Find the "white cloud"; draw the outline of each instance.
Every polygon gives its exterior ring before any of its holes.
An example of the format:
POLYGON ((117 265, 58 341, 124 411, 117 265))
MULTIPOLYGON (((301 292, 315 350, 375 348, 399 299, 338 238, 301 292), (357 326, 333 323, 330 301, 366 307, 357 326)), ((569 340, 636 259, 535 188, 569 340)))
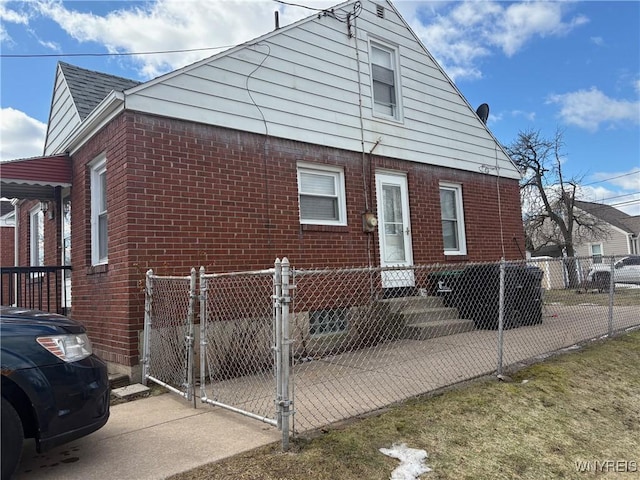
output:
POLYGON ((9 107, 10 108, 2 108, 0 114, 0 161, 18 158, 26 158, 34 156, 42 155, 44 147, 44 141, 46 133, 46 124, 39 121, 29 116, 23 112, 9 107))
POLYGON ((513 117, 521 117, 531 122, 535 122, 536 113, 534 112, 528 112, 517 110, 513 110, 511 113, 513 117))
POLYGON ((559 116, 564 123, 577 126, 592 132, 596 132, 601 125, 614 126, 631 122, 636 124, 640 123, 640 102, 614 99, 607 96, 595 87, 588 90, 580 90, 563 94, 552 95, 548 97, 547 103, 560 105, 559 116))
POLYGON ((604 40, 603 38, 599 36, 594 36, 596 37, 591 37, 590 39, 592 43, 598 46, 600 46, 604 45, 604 40))
POLYGON ((518 52, 528 41, 537 36, 543 37, 550 36, 562 36, 567 34, 576 27, 587 23, 588 19, 583 16, 574 17, 567 22, 563 21, 563 17, 565 4, 558 2, 526 2, 524 3, 515 3, 508 6, 497 20, 497 25, 491 36, 491 41, 502 49, 507 56, 511 56, 518 52))
MULTIPOLYGON (((213 47, 228 47, 245 42, 273 30, 274 26, 274 12, 277 7, 280 12, 280 22, 282 26, 312 14, 309 10, 284 6, 265 1, 253 2, 237 0, 228 0, 223 3, 217 2, 173 0, 160 0, 135 7, 125 7, 112 11, 105 16, 73 10, 73 3, 63 4, 59 1, 42 1, 38 4, 41 14, 55 21, 68 35, 81 42, 94 42, 104 45, 109 52, 143 52, 194 49, 213 47)), ((161 74, 187 65, 217 53, 223 49, 201 51, 134 56, 134 61, 139 65, 141 77, 152 78, 161 74)), ((319 8, 330 6, 333 2, 313 3, 319 8)))
POLYGON ((0 0, 0 43, 13 44, 13 40, 5 28, 5 24, 9 23, 27 25, 29 19, 28 15, 22 12, 9 8, 9 2, 6 0, 0 0))
POLYGON ((608 204, 630 215, 640 215, 640 166, 636 166, 627 171, 617 172, 596 172, 589 177, 595 180, 591 184, 587 183, 581 190, 581 198, 591 201, 608 204))
POLYGON ((568 3, 562 2, 526 2, 507 5, 499 2, 471 1, 437 5, 430 3, 425 7, 410 8, 401 3, 400 10, 425 45, 452 78, 482 78, 482 73, 478 64, 483 58, 493 54, 493 50, 497 47, 507 56, 513 56, 535 37, 562 36, 588 21, 584 15, 565 20, 568 3))

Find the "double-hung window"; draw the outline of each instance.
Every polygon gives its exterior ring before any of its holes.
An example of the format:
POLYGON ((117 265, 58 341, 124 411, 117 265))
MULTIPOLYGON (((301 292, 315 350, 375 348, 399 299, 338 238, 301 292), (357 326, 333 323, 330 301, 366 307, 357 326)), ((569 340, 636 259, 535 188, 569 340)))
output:
POLYGON ((340 225, 347 225, 344 176, 343 168, 308 164, 298 164, 298 183, 300 218, 301 224, 340 225))
POLYGON ((398 79, 397 53, 397 49, 375 42, 370 42, 370 55, 372 86, 373 106, 373 111, 375 115, 380 115, 384 117, 389 117, 396 120, 400 120, 400 115, 398 79))
POLYGON ((91 164, 91 242, 92 264, 96 265, 108 263, 108 248, 107 193, 106 158, 102 155, 91 164))
POLYGON ((591 256, 592 258, 593 263, 602 263, 602 258, 603 252, 602 243, 595 243, 590 245, 591 256))
POLYGON ((462 196, 462 187, 456 184, 440 183, 440 198, 441 214, 444 249, 445 255, 466 255, 466 244, 464 220, 462 196))

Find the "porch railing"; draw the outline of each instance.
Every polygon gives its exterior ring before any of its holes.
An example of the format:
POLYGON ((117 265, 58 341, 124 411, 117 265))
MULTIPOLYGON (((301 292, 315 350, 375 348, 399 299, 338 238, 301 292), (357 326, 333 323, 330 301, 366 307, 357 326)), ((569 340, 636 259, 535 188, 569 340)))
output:
POLYGON ((4 306, 15 306, 23 308, 42 310, 54 313, 65 314, 69 313, 71 305, 70 291, 67 287, 67 280, 70 279, 71 266, 15 266, 7 267, 1 266, 0 271, 0 304, 4 306))

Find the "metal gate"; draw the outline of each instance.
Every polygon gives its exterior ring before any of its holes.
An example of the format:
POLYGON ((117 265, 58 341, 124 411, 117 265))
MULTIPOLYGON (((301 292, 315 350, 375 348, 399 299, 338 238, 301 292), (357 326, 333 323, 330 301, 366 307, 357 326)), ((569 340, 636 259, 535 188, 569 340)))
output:
POLYGON ((190 400, 194 397, 195 384, 200 383, 199 393, 201 402, 227 409, 278 427, 283 431, 283 448, 288 448, 289 417, 292 412, 289 391, 289 360, 288 321, 282 321, 288 317, 289 293, 289 264, 286 258, 281 262, 278 258, 273 269, 223 274, 206 274, 204 268, 200 267, 199 290, 196 289, 196 272, 193 268, 189 277, 157 276, 151 270, 147 272, 144 337, 143 342, 143 382, 153 381, 190 400), (194 328, 195 312, 199 312, 199 329, 194 328), (199 356, 200 362, 193 361, 199 356))
POLYGON ((192 400, 194 389, 193 349, 194 339, 194 318, 196 294, 196 270, 192 268, 190 276, 183 277, 171 276, 156 276, 151 269, 146 273, 145 306, 145 320, 143 338, 143 349, 142 374, 143 382, 152 381, 184 397, 188 400, 192 400))

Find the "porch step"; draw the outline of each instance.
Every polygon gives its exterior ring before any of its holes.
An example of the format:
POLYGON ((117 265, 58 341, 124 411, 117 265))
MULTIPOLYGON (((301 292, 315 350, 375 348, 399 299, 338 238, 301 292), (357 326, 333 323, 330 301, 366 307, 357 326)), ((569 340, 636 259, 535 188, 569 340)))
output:
POLYGON ((422 340, 471 331, 475 329, 473 320, 460 319, 458 309, 444 306, 443 297, 429 296, 410 296, 412 297, 396 298, 381 300, 387 307, 390 313, 400 315, 403 319, 405 338, 422 340))
POLYGON ((453 308, 440 307, 438 308, 422 308, 406 309, 400 312, 407 324, 425 323, 431 321, 440 321, 460 318, 457 309, 453 308))
POLYGON ((113 390, 130 385, 131 383, 129 376, 124 374, 118 373, 110 373, 108 376, 111 391, 113 390))
POLYGON ((473 320, 457 319, 447 319, 445 320, 432 320, 420 323, 407 324, 405 328, 405 338, 417 340, 423 340, 457 334, 475 330, 475 326, 473 320))
POLYGON ((442 298, 433 296, 414 296, 408 297, 393 298, 380 300, 380 302, 387 305, 391 313, 400 313, 417 309, 430 308, 440 308, 444 306, 442 298))

